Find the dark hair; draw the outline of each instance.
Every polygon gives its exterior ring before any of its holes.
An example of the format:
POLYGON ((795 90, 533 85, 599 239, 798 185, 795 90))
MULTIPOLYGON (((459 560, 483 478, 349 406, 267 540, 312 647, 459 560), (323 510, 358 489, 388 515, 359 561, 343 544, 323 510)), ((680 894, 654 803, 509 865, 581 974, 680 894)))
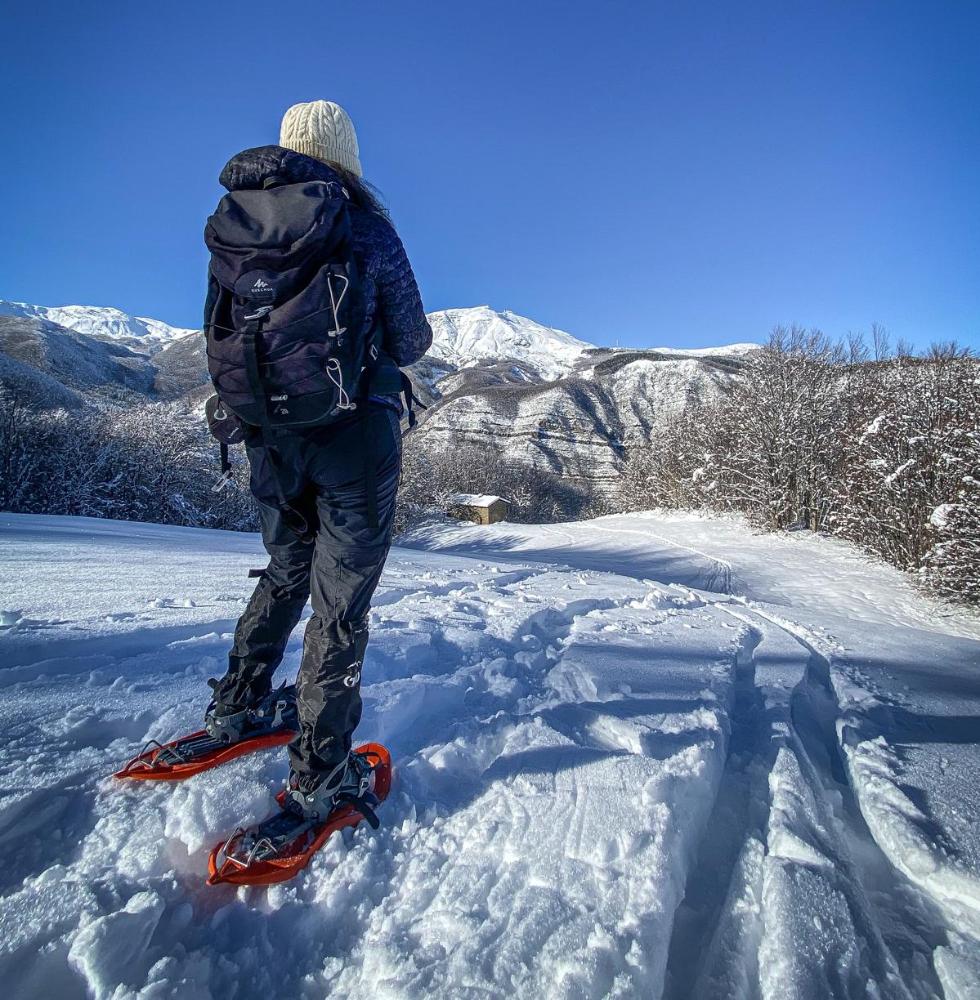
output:
POLYGON ((340 164, 334 161, 326 161, 328 166, 340 175, 351 196, 351 201, 357 206, 390 220, 390 214, 383 201, 383 197, 380 191, 368 182, 340 164))

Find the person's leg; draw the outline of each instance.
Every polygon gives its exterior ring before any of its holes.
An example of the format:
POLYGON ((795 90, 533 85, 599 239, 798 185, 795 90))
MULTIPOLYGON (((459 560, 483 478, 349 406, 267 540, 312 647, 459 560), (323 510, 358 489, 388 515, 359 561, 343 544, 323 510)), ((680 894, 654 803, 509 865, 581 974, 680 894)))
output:
MULTIPOLYGON (((215 702, 228 712, 243 709, 256 703, 270 691, 274 672, 281 662, 289 636, 300 619, 310 594, 310 574, 314 550, 314 541, 303 541, 268 497, 274 490, 267 481, 270 473, 261 449, 249 448, 248 455, 252 470, 252 490, 259 508, 263 543, 271 560, 259 580, 247 606, 237 625, 227 673, 215 686, 215 702)), ((299 456, 292 455, 287 441, 283 446, 292 464, 299 465, 299 456)))
POLYGON ((298 703, 301 732, 289 749, 291 765, 302 789, 308 790, 332 775, 341 775, 361 713, 360 683, 362 666, 368 639, 368 610, 388 553, 401 463, 401 438, 396 415, 372 407, 364 422, 334 438, 311 462, 310 478, 317 484, 319 525, 311 577, 313 613, 305 633, 303 657, 298 679, 298 703), (368 439, 376 473, 377 517, 373 524, 365 474, 360 459, 368 439))

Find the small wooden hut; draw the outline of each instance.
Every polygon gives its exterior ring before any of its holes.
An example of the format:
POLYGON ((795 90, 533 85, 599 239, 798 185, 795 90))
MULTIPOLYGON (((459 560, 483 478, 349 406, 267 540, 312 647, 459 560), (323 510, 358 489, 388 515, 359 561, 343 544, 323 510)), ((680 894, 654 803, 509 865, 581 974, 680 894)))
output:
POLYGON ((461 494, 452 498, 447 512, 450 516, 458 519, 471 521, 477 524, 490 524, 506 520, 511 502, 498 496, 484 495, 461 494))

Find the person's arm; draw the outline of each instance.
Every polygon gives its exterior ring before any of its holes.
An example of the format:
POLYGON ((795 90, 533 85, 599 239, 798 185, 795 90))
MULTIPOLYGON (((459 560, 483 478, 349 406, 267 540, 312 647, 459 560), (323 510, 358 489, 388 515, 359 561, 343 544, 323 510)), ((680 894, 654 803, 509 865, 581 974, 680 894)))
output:
POLYGON ((412 268, 400 239, 392 226, 386 220, 383 224, 383 257, 377 280, 379 311, 384 324, 383 348, 399 367, 410 365, 423 356, 432 343, 432 331, 426 318, 421 298, 412 268))
POLYGON ((208 269, 207 291, 204 309, 203 329, 206 335, 208 326, 210 324, 213 311, 218 299, 219 291, 219 284, 208 269))

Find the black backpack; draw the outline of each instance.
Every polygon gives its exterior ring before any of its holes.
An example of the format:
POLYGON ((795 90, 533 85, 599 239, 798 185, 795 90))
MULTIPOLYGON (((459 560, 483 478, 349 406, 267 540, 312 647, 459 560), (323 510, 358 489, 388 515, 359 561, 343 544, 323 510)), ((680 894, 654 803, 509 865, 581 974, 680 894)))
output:
POLYGON ((209 371, 220 400, 219 412, 226 411, 246 424, 264 429, 325 424, 348 415, 357 407, 365 372, 378 353, 364 328, 364 308, 352 246, 347 190, 337 180, 276 184, 274 178, 261 190, 238 190, 224 196, 205 227, 205 241, 211 252, 210 270, 220 289, 206 330, 209 371))

